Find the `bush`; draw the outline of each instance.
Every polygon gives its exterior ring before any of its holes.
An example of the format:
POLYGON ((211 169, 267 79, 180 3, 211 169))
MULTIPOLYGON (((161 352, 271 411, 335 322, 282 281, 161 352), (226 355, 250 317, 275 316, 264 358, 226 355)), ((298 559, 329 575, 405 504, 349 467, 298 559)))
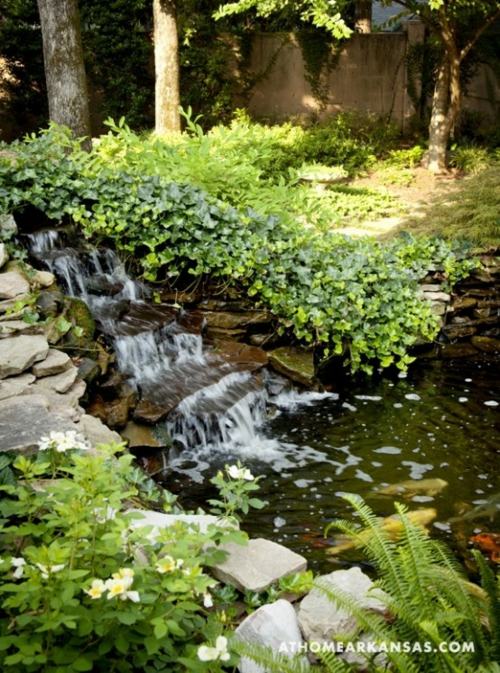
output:
MULTIPOLYGON (((411 360, 406 351, 420 336, 431 340, 439 328, 430 306, 418 296, 418 282, 432 265, 442 266, 451 284, 473 266, 468 262, 459 262, 448 246, 438 241, 403 239, 384 245, 368 238, 356 240, 328 231, 320 233, 286 216, 263 216, 248 208, 236 209, 193 186, 174 182, 146 170, 156 155, 147 148, 148 164, 141 156, 139 172, 134 153, 120 134, 103 141, 109 145, 106 153, 100 144, 95 152, 87 155, 58 128, 11 146, 9 155, 0 156, 0 213, 34 206, 56 221, 68 216, 81 224, 87 237, 112 243, 118 250, 131 254, 138 270, 147 280, 175 282, 179 277, 214 275, 239 285, 275 313, 283 329, 289 329, 297 339, 322 348, 324 357, 341 355, 354 371, 361 368, 370 373, 376 363, 383 367, 395 364, 404 370, 411 360)), ((132 148, 140 149, 134 136, 132 148)), ((283 184, 283 199, 287 192, 283 184)))
MULTIPOLYGON (((208 646, 222 636, 225 626, 224 610, 218 609, 216 582, 207 571, 225 555, 218 547, 222 541, 245 541, 245 535, 227 523, 242 509, 263 504, 249 496, 258 486, 241 467, 233 466, 216 478, 223 499, 217 503, 221 526, 210 525, 205 533, 196 526, 180 522, 163 529, 133 526, 140 514, 125 511, 131 500, 137 501, 141 479, 131 465, 132 456, 119 454, 120 447, 100 447, 98 452, 90 451, 74 433, 54 433, 42 443, 36 460, 20 457, 13 464, 18 482, 0 487, 5 497, 0 501, 2 557, 0 568, 0 592, 3 610, 0 620, 0 662, 2 671, 64 673, 68 671, 173 672, 208 670, 200 658, 208 646)), ((167 492, 162 494, 164 508, 172 508, 167 492)), ((220 671, 218 662, 211 663, 210 671, 220 671)), ((219 639, 221 654, 227 650, 219 639)))

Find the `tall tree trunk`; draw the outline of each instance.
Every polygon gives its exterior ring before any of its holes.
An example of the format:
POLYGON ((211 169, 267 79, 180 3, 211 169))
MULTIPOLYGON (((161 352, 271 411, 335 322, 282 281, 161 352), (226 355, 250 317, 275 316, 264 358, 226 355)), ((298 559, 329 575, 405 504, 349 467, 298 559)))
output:
POLYGON ((155 132, 160 135, 170 131, 180 131, 180 119, 179 62, 178 39, 175 0, 153 0, 155 72, 156 77, 155 88, 155 132))
POLYGON ((42 34, 45 72, 47 87, 50 120, 69 127, 77 137, 91 136, 86 79, 80 31, 80 24, 77 0, 38 0, 42 34))
POLYGON ((355 5, 355 31, 362 33, 371 33, 372 25, 372 0, 356 0, 355 5))
POLYGON ((449 133, 447 127, 447 115, 449 96, 449 86, 450 74, 448 61, 445 56, 439 68, 433 96, 431 116, 429 128, 429 148, 427 160, 427 168, 434 173, 440 173, 446 170, 447 143, 449 133))

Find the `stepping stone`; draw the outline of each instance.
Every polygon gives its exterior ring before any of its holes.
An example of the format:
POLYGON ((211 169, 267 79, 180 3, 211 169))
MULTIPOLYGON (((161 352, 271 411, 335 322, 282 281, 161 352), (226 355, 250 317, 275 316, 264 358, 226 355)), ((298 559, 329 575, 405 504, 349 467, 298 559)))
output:
POLYGON ((35 376, 29 373, 25 373, 15 377, 14 377, 0 381, 0 400, 1 400, 20 395, 35 381, 35 376))
POLYGON ((49 348, 47 340, 44 336, 34 335, 20 335, 0 340, 0 379, 1 379, 21 373, 30 367, 35 363, 46 358, 49 348))
POLYGON ((223 582, 234 586, 242 591, 261 592, 280 579, 288 575, 303 571, 307 568, 307 562, 305 558, 278 544, 262 538, 250 540, 245 546, 230 542, 220 547, 229 553, 228 559, 214 567, 214 575, 223 582))
MULTIPOLYGON (((307 641, 326 642, 345 637, 355 633, 357 626, 356 618, 329 598, 324 591, 315 587, 301 602, 298 613, 298 620, 303 634, 307 641)), ((317 581, 324 586, 333 594, 338 591, 356 601, 360 608, 367 609, 382 614, 387 612, 386 605, 379 599, 385 595, 380 589, 374 589, 372 580, 357 567, 353 567, 347 570, 339 570, 320 577, 317 581)))
POLYGON ((45 360, 34 365, 32 369, 33 374, 38 378, 55 375, 65 371, 71 368, 72 362, 68 355, 65 353, 56 349, 50 349, 45 360))
POLYGON ((29 283, 22 274, 16 271, 10 271, 0 274, 0 299, 13 299, 21 295, 29 294, 30 288, 29 283))
POLYGON ((71 368, 58 374, 44 377, 38 380, 38 386, 47 387, 58 393, 66 393, 75 382, 78 375, 78 369, 71 364, 71 368))
MULTIPOLYGON (((296 614, 294 608, 288 601, 281 599, 271 604, 264 605, 247 617, 238 627, 235 632, 236 639, 251 645, 270 648, 273 652, 291 657, 300 652, 304 642, 300 631, 296 614)), ((242 657, 238 665, 239 673, 266 673, 267 670, 247 657, 242 657)))
POLYGON ((217 525, 227 527, 228 523, 213 515, 173 514, 167 514, 150 510, 130 509, 126 511, 142 516, 130 520, 130 526, 134 528, 153 527, 148 536, 151 540, 158 536, 160 530, 174 525, 181 522, 198 527, 201 533, 206 533, 210 525, 217 525))

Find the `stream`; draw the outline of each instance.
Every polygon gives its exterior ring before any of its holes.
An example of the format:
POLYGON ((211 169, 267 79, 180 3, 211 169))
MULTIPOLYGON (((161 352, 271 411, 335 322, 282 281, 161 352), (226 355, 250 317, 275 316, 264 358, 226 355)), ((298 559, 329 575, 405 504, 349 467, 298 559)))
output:
POLYGON ((162 469, 157 479, 178 494, 183 505, 198 507, 214 494, 208 480, 222 465, 239 460, 263 478, 259 495, 269 503, 263 510, 252 512, 244 526, 251 535, 271 538, 306 556, 314 569, 326 571, 363 560, 357 550, 329 557, 325 550, 336 542, 333 531, 326 541, 323 535, 324 527, 335 518, 353 518, 350 506, 340 497, 344 492, 362 495, 379 516, 392 515, 395 498, 413 509, 433 509, 429 529, 464 556, 469 536, 480 531, 500 531, 500 496, 498 420, 500 358, 415 362, 407 377, 381 377, 354 383, 337 393, 300 392, 269 370, 259 374, 225 359, 208 346, 190 324, 189 315, 172 306, 152 304, 151 290, 130 278, 112 250, 78 250, 66 246, 58 232, 52 230, 29 234, 30 253, 54 272, 70 294, 87 302, 101 330, 113 345, 118 368, 147 404, 169 409, 157 426, 173 439, 174 447, 162 455, 162 469))

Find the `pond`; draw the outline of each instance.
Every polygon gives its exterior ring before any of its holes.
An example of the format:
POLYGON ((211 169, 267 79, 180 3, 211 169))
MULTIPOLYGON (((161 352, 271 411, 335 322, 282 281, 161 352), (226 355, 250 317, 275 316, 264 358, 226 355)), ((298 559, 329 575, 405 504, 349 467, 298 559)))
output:
MULTIPOLYGON (((337 399, 328 398, 304 404, 289 404, 263 427, 262 460, 257 446, 243 457, 255 474, 263 475, 260 494, 268 503, 264 510, 252 512, 244 526, 251 535, 271 538, 306 556, 315 569, 324 571, 362 560, 360 552, 356 550, 330 557, 325 551, 336 542, 333 530, 326 541, 323 535, 325 526, 335 518, 352 518, 351 506, 340 497, 343 492, 362 495, 377 514, 384 517, 394 513, 393 499, 403 502, 411 509, 434 508, 437 514, 430 525, 431 534, 447 541, 460 555, 464 554, 469 536, 477 532, 500 530, 500 455, 498 437, 498 403, 500 399, 500 360, 420 362, 413 365, 406 379, 386 379, 354 385, 337 399), (389 491, 393 496, 376 493, 391 485, 409 481, 413 482, 389 491), (266 443, 269 439, 278 441, 279 449, 266 443), (282 461, 277 457, 281 449, 282 461)), ((165 481, 167 486, 180 493, 181 501, 189 505, 200 504, 212 494, 206 478, 223 464, 241 458, 241 452, 216 453, 202 484, 173 475, 165 481)))

